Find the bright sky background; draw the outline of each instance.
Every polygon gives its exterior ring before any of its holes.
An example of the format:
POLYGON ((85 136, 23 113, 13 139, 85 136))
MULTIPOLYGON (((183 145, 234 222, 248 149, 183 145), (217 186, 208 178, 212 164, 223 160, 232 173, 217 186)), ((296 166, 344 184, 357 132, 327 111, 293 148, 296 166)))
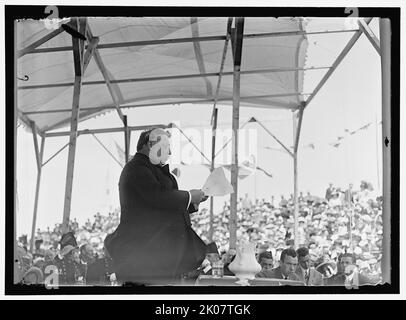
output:
MULTIPOLYGON (((369 181, 377 188, 379 166, 379 181, 382 186, 381 126, 375 127, 375 123, 381 121, 381 88, 379 55, 363 34, 346 57, 304 112, 300 143, 300 147, 315 143, 315 151, 309 148, 299 149, 299 190, 322 196, 329 182, 344 188, 352 181, 357 189, 362 178, 369 181), (355 130, 371 122, 370 127, 346 138, 338 149, 328 144, 336 141, 338 136, 345 136, 344 129, 355 130)), ((72 197, 71 217, 82 223, 99 211, 104 212, 110 208, 119 207, 118 192, 118 181, 121 168, 106 152, 90 134, 78 137, 72 197)), ((293 191, 293 162, 290 156, 284 152, 263 148, 280 146, 257 124, 251 123, 244 128, 257 130, 257 165, 272 174, 272 179, 260 172, 239 182, 238 191, 241 198, 247 193, 252 197, 270 199, 273 194, 278 202, 281 195, 289 196, 293 191)), ((17 230, 18 235, 30 233, 33 213, 36 177, 36 166, 32 134, 21 126, 18 130, 17 144, 17 189, 18 193, 17 230)), ((123 111, 128 115, 129 125, 139 125, 178 122, 186 134, 190 135, 210 128, 212 105, 186 105, 135 109, 123 111)), ((38 211, 37 227, 46 228, 62 221, 68 152, 67 148, 43 167, 38 211)), ((269 130, 288 146, 292 145, 292 115, 290 111, 269 110, 241 107, 240 112, 240 126, 253 116, 260 120, 269 130)), ((331 65, 335 54, 340 52, 352 34, 309 36, 309 46, 307 66, 322 66, 331 65)), ((186 167, 181 165, 180 189, 201 188, 210 172, 207 168, 196 164, 186 167)), ((111 112, 79 124, 79 129, 123 126, 116 112, 111 112)), ((97 136, 117 158, 115 142, 124 146, 124 134, 101 134, 97 136)), ((44 152, 44 162, 69 141, 67 137, 47 139, 44 152)), ((231 127, 231 107, 219 105, 219 129, 231 127)), ((313 71, 305 74, 305 92, 310 92, 323 75, 313 71)), ((224 202, 230 200, 228 196, 215 199, 217 214, 224 202)), ((132 132, 131 154, 134 154, 139 132, 132 132)), ((379 22, 375 18, 370 25, 375 34, 379 37, 379 22)), ((196 163, 200 161, 198 153, 194 153, 196 163)), ((217 141, 217 149, 224 143, 217 141)), ((244 155, 240 154, 240 161, 244 161, 244 155)), ((201 206, 208 207, 209 200, 201 206)))

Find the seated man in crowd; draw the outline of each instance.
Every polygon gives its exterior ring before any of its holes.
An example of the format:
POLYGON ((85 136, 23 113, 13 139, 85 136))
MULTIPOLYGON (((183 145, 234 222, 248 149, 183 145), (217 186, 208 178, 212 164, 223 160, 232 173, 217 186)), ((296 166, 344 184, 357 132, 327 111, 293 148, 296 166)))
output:
POLYGON ((366 285, 377 285, 376 281, 371 280, 369 277, 360 273, 359 272, 356 266, 356 259, 354 255, 350 253, 345 253, 341 255, 339 263, 340 265, 341 271, 327 280, 326 285, 335 286, 345 286, 348 288, 353 288, 357 289, 359 286, 366 285))
POLYGON ((229 270, 229 266, 235 258, 236 256, 236 250, 234 249, 229 249, 222 258, 224 265, 224 275, 227 276, 234 276, 234 273, 229 270))
POLYGON ((84 274, 86 278, 86 275, 88 270, 88 266, 94 262, 95 258, 95 256, 94 251, 92 246, 88 244, 84 244, 80 246, 80 267, 83 275, 84 274))
POLYGON ((262 272, 270 270, 269 271, 273 268, 273 257, 271 252, 266 251, 261 253, 260 253, 258 257, 258 261, 262 268, 261 271, 262 272))
POLYGON ((280 259, 279 266, 276 268, 269 270, 262 271, 255 277, 262 278, 285 279, 290 280, 301 281, 295 272, 298 264, 298 259, 297 254, 295 250, 290 248, 287 248, 282 251, 280 259))
POLYGON ((45 250, 42 248, 41 247, 43 243, 43 240, 41 239, 37 239, 34 244, 35 246, 34 255, 33 253, 33 258, 41 257, 43 258, 45 254, 45 250))
POLYGON ((310 259, 309 249, 305 247, 299 247, 296 252, 298 256, 298 266, 296 270, 296 273, 301 281, 305 283, 308 286, 323 286, 323 277, 321 273, 316 270, 312 267, 310 267, 311 260, 310 259))
POLYGON ((60 252, 54 259, 53 264, 57 267, 58 271, 59 279, 59 284, 66 285, 73 285, 79 282, 84 276, 83 271, 80 266, 80 261, 79 257, 78 246, 75 238, 73 232, 68 232, 62 236, 60 243, 61 247, 60 252))
POLYGON ((201 275, 212 275, 213 264, 218 261, 220 260, 219 254, 216 243, 212 242, 206 245, 206 254, 205 258, 202 263, 197 269, 190 272, 184 275, 183 276, 183 281, 190 281, 190 280, 194 281, 201 275))

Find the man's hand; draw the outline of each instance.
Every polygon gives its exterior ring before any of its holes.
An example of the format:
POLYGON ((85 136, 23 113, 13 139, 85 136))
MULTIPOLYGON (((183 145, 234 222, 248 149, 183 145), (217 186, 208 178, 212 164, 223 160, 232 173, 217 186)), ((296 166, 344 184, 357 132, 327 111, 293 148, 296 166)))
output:
POLYGON ((205 200, 203 200, 205 196, 203 191, 199 189, 192 189, 191 191, 190 189, 191 199, 191 203, 198 204, 205 200))

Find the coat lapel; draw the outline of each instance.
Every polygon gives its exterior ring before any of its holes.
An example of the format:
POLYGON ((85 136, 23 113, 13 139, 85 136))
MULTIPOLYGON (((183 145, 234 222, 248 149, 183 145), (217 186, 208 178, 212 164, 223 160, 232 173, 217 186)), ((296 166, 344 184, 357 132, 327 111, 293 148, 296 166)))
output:
POLYGON ((298 267, 296 271, 297 276, 299 277, 300 281, 305 282, 305 281, 302 269, 299 267, 298 267))
POLYGON ((158 181, 162 182, 160 178, 160 175, 162 178, 162 174, 168 177, 171 181, 174 189, 178 190, 178 186, 177 181, 174 177, 172 173, 170 171, 169 166, 168 164, 163 166, 164 167, 159 167, 155 165, 152 164, 147 156, 141 153, 136 153, 135 157, 133 158, 136 162, 141 163, 150 168, 158 180, 158 181))
POLYGON ((358 272, 355 272, 352 280, 352 287, 358 288, 359 286, 359 276, 358 272))
POLYGON ((305 284, 309 285, 314 283, 315 281, 314 282, 315 278, 315 271, 314 269, 310 269, 309 277, 307 283, 305 284))

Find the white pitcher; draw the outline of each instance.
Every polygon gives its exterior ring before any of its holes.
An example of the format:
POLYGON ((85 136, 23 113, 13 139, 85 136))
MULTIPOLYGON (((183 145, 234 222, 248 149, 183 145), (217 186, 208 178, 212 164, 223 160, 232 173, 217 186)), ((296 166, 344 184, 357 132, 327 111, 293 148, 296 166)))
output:
POLYGON ((255 256, 255 243, 251 242, 240 242, 237 246, 236 250, 237 252, 234 260, 229 266, 229 270, 235 274, 239 279, 238 284, 245 285, 249 285, 248 280, 254 279, 256 274, 260 272, 262 268, 258 262, 255 256))

